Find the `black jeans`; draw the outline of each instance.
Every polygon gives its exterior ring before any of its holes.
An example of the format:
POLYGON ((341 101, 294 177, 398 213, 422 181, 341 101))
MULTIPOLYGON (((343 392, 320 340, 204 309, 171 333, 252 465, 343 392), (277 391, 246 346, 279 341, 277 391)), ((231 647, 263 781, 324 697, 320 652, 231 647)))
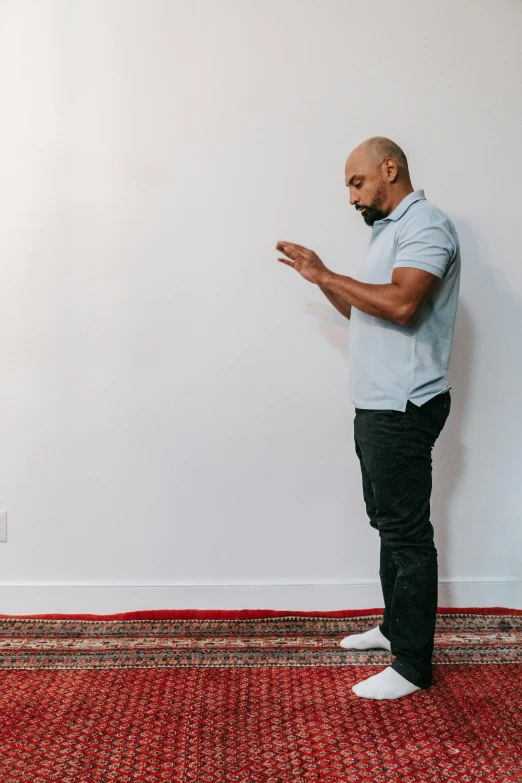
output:
POLYGON ((407 680, 424 689, 432 684, 432 660, 438 596, 438 566, 433 527, 430 520, 430 500, 432 485, 432 449, 449 415, 451 403, 450 391, 446 390, 419 407, 408 401, 406 411, 366 409, 356 408, 354 423, 355 448, 361 464, 364 499, 371 526, 378 530, 380 538, 380 577, 385 605, 381 633, 391 642, 391 651, 394 656, 392 667, 407 680))

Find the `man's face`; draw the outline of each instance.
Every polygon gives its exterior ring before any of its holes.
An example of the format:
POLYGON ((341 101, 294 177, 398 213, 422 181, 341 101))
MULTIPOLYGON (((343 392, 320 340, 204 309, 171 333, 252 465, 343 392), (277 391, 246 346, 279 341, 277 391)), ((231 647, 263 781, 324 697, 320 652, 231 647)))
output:
POLYGON ((354 205, 356 210, 360 211, 366 224, 372 226, 375 221, 385 218, 388 214, 384 205, 388 196, 388 187, 386 182, 383 178, 382 172, 385 168, 384 164, 380 167, 370 166, 358 157, 352 160, 349 156, 345 169, 345 180, 350 192, 350 204, 354 205))

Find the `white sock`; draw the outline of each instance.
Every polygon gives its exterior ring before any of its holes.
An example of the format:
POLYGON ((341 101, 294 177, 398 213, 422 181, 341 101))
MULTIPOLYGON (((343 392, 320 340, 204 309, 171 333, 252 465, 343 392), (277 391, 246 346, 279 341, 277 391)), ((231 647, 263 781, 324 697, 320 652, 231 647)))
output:
POLYGON ((412 693, 420 689, 400 675, 396 670, 390 666, 377 674, 369 677, 353 686, 352 689, 359 697, 375 699, 395 699, 412 693))
POLYGON ((378 626, 366 632, 358 634, 354 634, 343 638, 340 643, 340 646, 346 649, 355 649, 362 650, 378 648, 391 651, 391 646, 390 642, 381 632, 379 626, 378 626))

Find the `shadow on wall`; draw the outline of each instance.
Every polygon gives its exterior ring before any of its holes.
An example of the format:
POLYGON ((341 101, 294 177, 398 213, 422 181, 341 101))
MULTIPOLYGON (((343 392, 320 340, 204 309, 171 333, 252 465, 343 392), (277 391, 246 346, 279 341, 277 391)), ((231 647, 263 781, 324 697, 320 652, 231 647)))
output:
POLYGON ((334 347, 341 355, 343 360, 347 361, 348 351, 348 338, 349 320, 340 314, 331 303, 327 302, 326 297, 324 302, 308 301, 306 307, 306 313, 314 316, 317 320, 319 329, 328 343, 334 347))
POLYGON ((467 541, 469 577, 475 576, 484 562, 491 562, 491 576, 521 577, 522 527, 519 523, 522 500, 522 450, 519 445, 522 428, 522 302, 495 263, 499 250, 492 247, 489 236, 505 237, 502 266, 517 269, 520 263, 517 251, 517 228, 514 222, 506 223, 503 215, 475 215, 474 225, 454 220, 460 241, 462 262, 460 297, 448 377, 452 388, 452 407, 448 421, 434 449, 434 484, 432 506, 442 550, 442 571, 451 559, 453 532, 448 526, 447 515, 451 496, 469 462, 472 470, 473 504, 464 523, 468 527, 458 531, 460 548, 467 541), (464 429, 472 434, 473 453, 466 457, 462 439, 464 429), (488 236, 482 233, 480 225, 488 225, 488 236), (479 339, 475 325, 478 318, 481 326, 479 339))

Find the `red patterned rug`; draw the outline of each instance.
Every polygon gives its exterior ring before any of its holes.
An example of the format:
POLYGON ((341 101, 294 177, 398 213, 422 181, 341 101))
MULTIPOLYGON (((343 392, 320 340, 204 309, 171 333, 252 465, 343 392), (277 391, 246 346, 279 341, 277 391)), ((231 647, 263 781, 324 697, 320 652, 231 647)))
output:
POLYGON ((155 611, 102 615, 0 616, 0 782, 5 783, 332 783, 505 783, 522 779, 522 610, 492 609, 439 609, 434 655, 435 673, 433 686, 398 700, 382 701, 357 698, 350 686, 391 663, 391 653, 381 650, 363 652, 343 650, 337 644, 343 636, 374 627, 382 610, 332 612, 224 611, 155 611))

